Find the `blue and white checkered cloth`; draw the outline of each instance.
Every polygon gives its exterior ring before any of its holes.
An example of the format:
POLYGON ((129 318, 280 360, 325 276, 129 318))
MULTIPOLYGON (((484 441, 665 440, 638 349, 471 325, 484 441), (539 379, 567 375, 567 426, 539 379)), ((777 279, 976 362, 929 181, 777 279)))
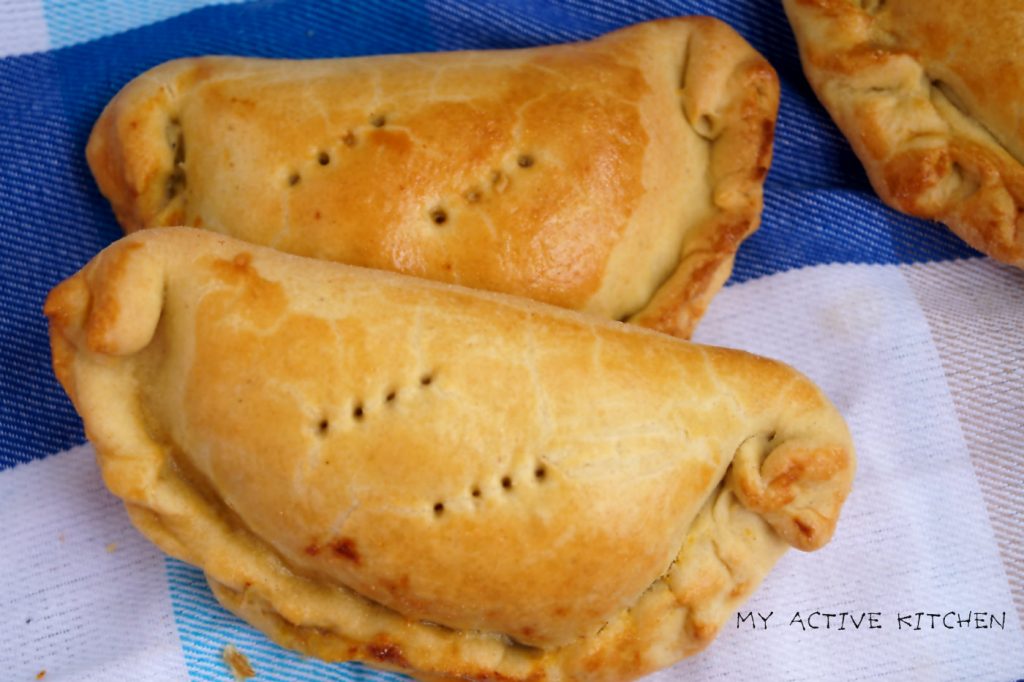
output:
POLYGON ((654 677, 695 680, 1018 679, 1024 672, 1024 273, 983 258, 942 227, 906 217, 882 207, 845 142, 812 94, 802 74, 794 40, 777 0, 563 0, 555 4, 526 0, 395 0, 330 4, 309 0, 216 3, 205 0, 0 0, 0 417, 0 680, 82 680, 230 680, 221 652, 230 643, 246 654, 262 681, 400 679, 356 664, 328 665, 281 649, 216 605, 199 570, 163 556, 131 528, 121 507, 102 485, 78 418, 52 375, 42 303, 48 290, 121 235, 108 205, 98 193, 84 161, 84 141, 103 106, 132 76, 174 57, 215 53, 294 58, 536 45, 591 37, 630 23, 662 16, 710 13, 730 23, 774 64, 782 81, 782 104, 761 229, 740 249, 731 283, 713 302, 695 340, 773 355, 801 369, 823 387, 851 423, 860 461, 855 487, 832 545, 813 555, 788 554, 744 609, 774 614, 766 631, 729 623, 708 651, 654 677), (900 614, 993 614, 1001 625, 984 629, 900 625, 900 614), (807 629, 796 622, 813 613, 878 612, 881 629, 807 629))

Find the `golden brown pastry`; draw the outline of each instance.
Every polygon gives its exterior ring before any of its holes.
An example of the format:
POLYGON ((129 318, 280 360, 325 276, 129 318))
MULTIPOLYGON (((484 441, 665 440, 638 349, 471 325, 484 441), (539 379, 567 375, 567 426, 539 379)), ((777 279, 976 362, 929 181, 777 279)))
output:
POLYGON ((1024 5, 1018 0, 783 0, 800 46, 804 69, 813 88, 859 156, 876 191, 887 204, 913 215, 942 221, 971 246, 1003 262, 1024 268, 1024 63, 1024 5))
POLYGON ((442 53, 312 61, 265 60, 216 57, 176 60, 142 74, 111 101, 95 126, 86 152, 93 174, 125 229, 180 225, 202 227, 288 252, 519 295, 616 319, 631 317, 643 324, 686 337, 730 273, 736 248, 758 225, 778 103, 778 81, 770 65, 727 25, 710 18, 684 18, 637 25, 585 43, 512 51, 442 53))
POLYGON ((496 680, 626 679, 655 670, 703 648, 789 545, 810 551, 828 542, 851 482, 855 456, 844 420, 815 386, 786 365, 737 351, 698 346, 657 333, 521 299, 280 253, 201 230, 146 230, 114 244, 51 293, 48 302, 55 371, 82 416, 108 487, 124 500, 134 524, 167 552, 202 568, 221 603, 286 646, 329 660, 355 659, 413 674, 496 680))

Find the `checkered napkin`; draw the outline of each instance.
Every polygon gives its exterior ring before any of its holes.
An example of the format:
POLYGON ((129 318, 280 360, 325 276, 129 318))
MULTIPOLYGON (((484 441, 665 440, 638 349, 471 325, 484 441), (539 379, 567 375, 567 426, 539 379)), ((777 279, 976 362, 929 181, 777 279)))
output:
POLYGON ((555 4, 526 0, 396 0, 330 5, 312 0, 271 2, 0 0, 0 444, 0 680, 231 680, 221 652, 230 644, 247 656, 260 680, 402 679, 354 664, 327 665, 281 649, 216 605, 199 570, 164 556, 132 529, 120 504, 104 489, 75 412, 52 376, 42 302, 48 290, 120 235, 112 214, 90 178, 82 153, 89 130, 104 104, 133 76, 172 57, 213 53, 287 57, 322 57, 465 48, 506 48, 576 40, 658 16, 710 13, 728 21, 773 62, 782 80, 782 103, 762 227, 741 249, 730 284, 713 302, 695 340, 738 347, 784 360, 805 372, 831 396, 851 426, 860 458, 856 482, 833 542, 812 555, 790 552, 706 652, 653 677, 668 680, 948 680, 1016 680, 1024 674, 1024 274, 970 251, 944 228, 898 215, 879 204, 856 160, 815 99, 802 75, 793 38, 777 0, 565 0, 555 4))

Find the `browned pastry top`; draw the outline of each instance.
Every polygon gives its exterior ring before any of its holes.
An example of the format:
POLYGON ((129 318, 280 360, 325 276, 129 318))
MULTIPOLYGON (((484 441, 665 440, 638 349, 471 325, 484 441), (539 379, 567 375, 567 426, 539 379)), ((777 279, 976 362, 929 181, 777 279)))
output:
POLYGON ((682 18, 637 25, 588 42, 522 50, 421 54, 310 61, 265 60, 216 57, 176 60, 142 74, 111 101, 96 125, 87 150, 91 169, 125 229, 179 225, 202 227, 289 252, 514 294, 617 319, 639 314, 639 322, 686 336, 729 273, 737 246, 759 223, 762 184, 770 159, 779 88, 773 69, 740 37, 722 22, 707 18, 682 18))

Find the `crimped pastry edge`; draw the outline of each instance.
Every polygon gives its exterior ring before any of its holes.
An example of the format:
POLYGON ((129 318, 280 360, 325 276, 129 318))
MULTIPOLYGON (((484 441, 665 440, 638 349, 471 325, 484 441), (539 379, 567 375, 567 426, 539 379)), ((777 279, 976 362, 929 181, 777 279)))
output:
POLYGON ((805 73, 817 95, 861 161, 876 192, 885 204, 914 216, 942 222, 970 246, 1002 262, 1024 268, 1024 166, 987 129, 949 99, 948 90, 911 54, 880 45, 871 37, 872 13, 856 0, 782 0, 797 39, 805 73), (898 106, 914 112, 914 117, 892 113, 884 98, 895 95, 904 99, 898 106))

